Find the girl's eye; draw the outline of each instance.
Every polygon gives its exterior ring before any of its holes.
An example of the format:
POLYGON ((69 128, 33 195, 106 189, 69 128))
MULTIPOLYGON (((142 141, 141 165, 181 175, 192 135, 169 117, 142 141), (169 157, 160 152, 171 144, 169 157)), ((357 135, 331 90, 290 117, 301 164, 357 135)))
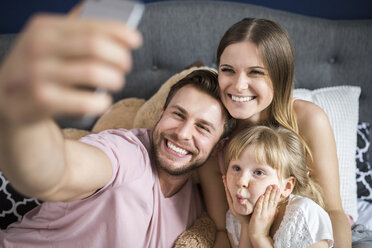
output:
POLYGON ((258 176, 263 176, 264 174, 265 173, 261 170, 258 170, 253 173, 258 176))
POLYGON ((233 165, 232 168, 232 170, 237 172, 241 171, 241 168, 239 166, 235 165, 233 165))

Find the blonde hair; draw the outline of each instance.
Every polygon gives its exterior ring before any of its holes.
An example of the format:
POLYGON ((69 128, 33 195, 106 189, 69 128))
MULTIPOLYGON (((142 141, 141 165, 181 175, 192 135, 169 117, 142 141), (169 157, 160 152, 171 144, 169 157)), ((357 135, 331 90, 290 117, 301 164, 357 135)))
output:
POLYGON ((287 128, 281 127, 254 126, 243 130, 236 135, 230 142, 227 147, 224 157, 225 172, 227 171, 230 161, 238 159, 246 148, 251 145, 254 145, 257 162, 269 165, 278 171, 278 175, 280 179, 284 179, 293 176, 296 180, 292 194, 306 197, 311 199, 324 208, 324 203, 321 192, 320 186, 309 176, 306 155, 306 151, 301 140, 297 134, 287 128))
MULTIPOLYGON (((269 112, 269 119, 267 124, 280 125, 289 129, 299 135, 298 125, 293 108, 292 101, 294 85, 294 51, 287 31, 279 24, 270 20, 261 18, 245 18, 231 26, 222 37, 217 50, 217 62, 219 66, 221 56, 226 47, 232 44, 245 41, 251 42, 257 46, 263 62, 269 73, 270 78, 273 84, 273 90, 274 94, 272 102, 268 108, 269 112)), ((312 155, 310 150, 306 143, 300 136, 306 150, 308 158, 312 161, 312 155)))

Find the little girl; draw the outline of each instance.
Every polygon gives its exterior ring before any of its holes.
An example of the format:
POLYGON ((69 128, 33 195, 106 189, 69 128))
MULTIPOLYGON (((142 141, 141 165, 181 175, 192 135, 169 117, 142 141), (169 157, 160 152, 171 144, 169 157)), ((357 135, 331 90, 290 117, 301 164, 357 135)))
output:
POLYGON ((323 208, 324 205, 319 187, 309 175, 306 157, 306 152, 302 142, 294 132, 282 127, 256 126, 243 130, 232 139, 227 147, 224 162, 226 175, 223 179, 230 209, 226 215, 226 226, 230 242, 233 247, 331 247, 333 243, 332 225, 329 217, 323 208))

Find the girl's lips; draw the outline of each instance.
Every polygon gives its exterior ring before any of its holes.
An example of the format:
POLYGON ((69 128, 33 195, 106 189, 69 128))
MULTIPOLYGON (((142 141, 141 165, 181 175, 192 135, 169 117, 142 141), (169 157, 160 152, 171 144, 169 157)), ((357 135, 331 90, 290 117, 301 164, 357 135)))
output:
POLYGON ((236 197, 238 202, 241 204, 242 204, 248 199, 240 195, 237 195, 236 197))

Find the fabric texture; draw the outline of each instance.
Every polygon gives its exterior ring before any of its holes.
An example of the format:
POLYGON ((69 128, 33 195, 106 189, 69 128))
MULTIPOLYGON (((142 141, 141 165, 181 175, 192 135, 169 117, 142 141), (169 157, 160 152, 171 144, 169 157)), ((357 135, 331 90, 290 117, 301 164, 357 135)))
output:
POLYGON ((7 230, 0 232, 0 247, 121 247, 171 247, 178 236, 192 224, 202 211, 201 199, 195 187, 190 180, 173 196, 165 198, 162 193, 159 182, 156 169, 150 159, 151 149, 150 150, 151 138, 150 131, 144 129, 130 130, 118 129, 104 131, 98 134, 94 134, 84 137, 81 141, 97 147, 105 152, 110 159, 113 169, 113 176, 109 183, 93 195, 82 200, 71 202, 44 203, 26 214, 21 222, 11 224, 7 230))
POLYGON ((366 122, 358 123, 357 147, 356 154, 356 171, 357 193, 358 199, 367 201, 372 204, 372 168, 370 162, 369 154, 370 148, 370 124, 366 122))
POLYGON ((343 207, 346 213, 352 216, 355 221, 358 217, 357 206, 357 189, 355 177, 356 173, 355 151, 357 144, 357 127, 359 116, 359 103, 360 87, 354 86, 339 86, 335 87, 330 87, 313 90, 303 89, 294 89, 294 98, 298 98, 313 102, 322 108, 328 116, 335 136, 338 159, 340 182, 340 191, 343 207))
MULTIPOLYGON (((307 247, 310 245, 322 240, 327 240, 330 248, 333 244, 333 238, 332 225, 328 214, 320 206, 310 199, 304 197, 291 195, 285 210, 285 214, 281 223, 273 238, 275 248, 281 248, 294 247, 298 248, 307 247)), ((238 245, 241 226, 239 221, 234 217, 229 210, 226 215, 226 228, 233 238, 236 246, 238 245)))

